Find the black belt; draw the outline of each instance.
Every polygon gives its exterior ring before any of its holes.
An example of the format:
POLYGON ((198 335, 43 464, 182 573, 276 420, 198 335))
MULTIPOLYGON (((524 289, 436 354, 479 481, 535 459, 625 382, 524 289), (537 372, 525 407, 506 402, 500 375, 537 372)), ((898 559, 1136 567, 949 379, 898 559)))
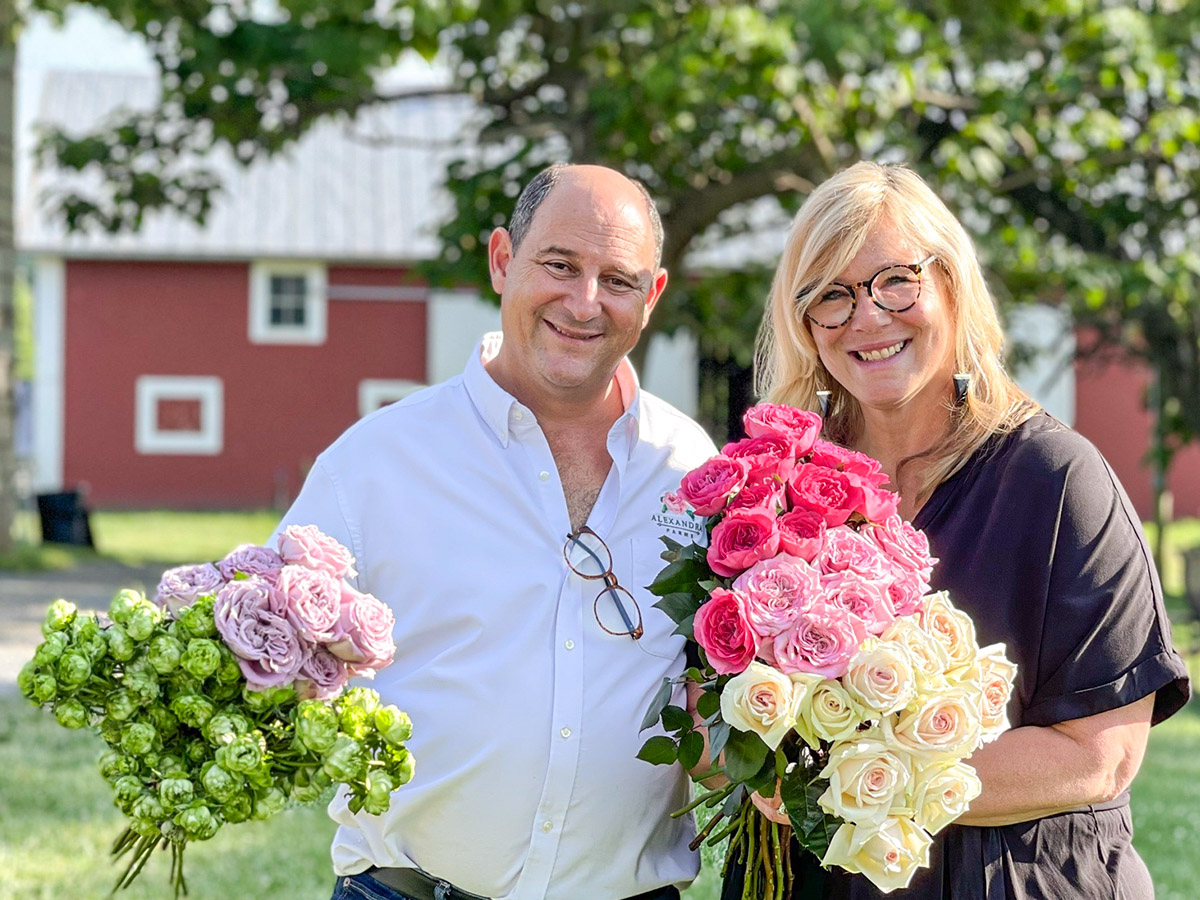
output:
MULTIPOLYGON (((464 890, 446 881, 437 878, 415 868, 370 868, 363 874, 391 888, 416 900, 488 900, 478 895, 464 890)), ((679 900, 679 891, 673 886, 667 886, 636 895, 626 900, 679 900)))

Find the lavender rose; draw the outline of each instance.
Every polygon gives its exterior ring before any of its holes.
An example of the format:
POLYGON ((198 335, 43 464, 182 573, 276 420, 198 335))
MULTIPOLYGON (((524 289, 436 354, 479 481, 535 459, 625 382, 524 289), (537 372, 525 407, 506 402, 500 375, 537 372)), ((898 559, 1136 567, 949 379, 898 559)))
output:
POLYGON ((339 627, 342 601, 342 582, 327 571, 310 569, 297 565, 287 565, 280 570, 276 584, 285 606, 284 614, 302 639, 315 644, 325 644, 343 637, 339 627))
POLYGON ((300 565, 316 570, 327 571, 337 579, 355 575, 354 558, 342 544, 320 531, 315 525, 299 526, 294 525, 286 527, 278 538, 279 552, 286 563, 300 565))
POLYGON ((242 544, 237 547, 216 564, 224 580, 233 580, 237 572, 246 575, 260 575, 272 581, 284 564, 284 560, 274 549, 252 544, 242 544))
POLYGON ((296 677, 305 656, 305 649, 294 628, 284 616, 284 603, 276 588, 259 575, 244 580, 229 582, 218 592, 214 606, 214 622, 225 643, 238 659, 238 665, 252 688, 258 690, 289 685, 296 677))
POLYGON ((175 567, 164 572, 160 580, 154 602, 172 615, 195 602, 200 596, 213 595, 224 585, 225 581, 220 571, 213 564, 206 563, 175 567))
POLYGON ((394 616, 390 608, 369 593, 362 593, 343 583, 339 627, 344 637, 328 645, 329 651, 338 657, 353 664, 356 673, 383 668, 393 660, 396 648, 392 634, 395 623, 394 616))
POLYGON ((298 696, 303 699, 327 700, 337 695, 350 677, 349 669, 346 663, 331 653, 324 647, 315 647, 307 654, 300 666, 296 685, 298 696))

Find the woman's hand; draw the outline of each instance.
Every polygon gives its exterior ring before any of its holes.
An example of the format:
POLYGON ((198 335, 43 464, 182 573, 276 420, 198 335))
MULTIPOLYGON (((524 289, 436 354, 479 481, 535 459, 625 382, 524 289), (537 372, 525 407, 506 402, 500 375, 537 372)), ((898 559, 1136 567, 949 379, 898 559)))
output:
POLYGON ((790 820, 783 807, 780 787, 780 783, 777 779, 774 795, 770 798, 764 798, 756 791, 751 793, 750 798, 755 807, 772 822, 785 825, 790 825, 790 820))

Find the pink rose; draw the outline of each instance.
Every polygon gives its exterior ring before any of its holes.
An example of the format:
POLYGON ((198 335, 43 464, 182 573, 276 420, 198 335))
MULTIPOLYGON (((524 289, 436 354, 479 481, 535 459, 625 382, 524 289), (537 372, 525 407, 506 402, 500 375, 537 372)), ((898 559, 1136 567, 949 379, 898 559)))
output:
POLYGON ((355 671, 360 674, 369 669, 377 670, 389 664, 393 660, 396 649, 393 634, 395 619, 391 609, 371 594, 360 592, 343 583, 339 629, 344 637, 328 645, 329 651, 338 657, 353 664, 355 671))
POLYGON ((341 637, 339 629, 343 582, 327 571, 311 569, 298 565, 287 565, 280 570, 277 581, 277 589, 285 604, 285 616, 303 639, 316 644, 328 643, 341 637))
POLYGON ((294 628, 282 615, 282 600, 272 585, 260 576, 252 576, 248 579, 229 582, 218 592, 214 605, 214 619, 218 631, 231 651, 238 657, 239 665, 251 688, 259 690, 290 685, 295 678, 307 653, 294 628))
POLYGON ((881 486, 889 482, 888 476, 882 472, 882 465, 872 457, 827 441, 818 439, 808 462, 857 476, 872 486, 881 486))
POLYGON ((745 485, 729 502, 726 510, 754 507, 760 507, 774 512, 786 508, 786 489, 784 483, 772 476, 756 478, 752 477, 745 485))
POLYGON ((678 494, 688 502, 698 515, 710 516, 723 510, 730 496, 744 486, 749 466, 743 461, 730 459, 723 456, 716 456, 689 472, 683 477, 678 494))
POLYGON ((300 565, 316 570, 323 570, 338 578, 357 575, 354 565, 355 560, 347 548, 331 537, 323 533, 315 525, 299 526, 294 525, 286 527, 278 538, 279 552, 286 563, 300 565))
POLYGON ((820 578, 816 570, 805 561, 780 554, 771 559, 758 562, 736 579, 732 587, 745 596, 744 606, 747 620, 760 638, 771 638, 790 627, 804 607, 810 604, 820 589, 820 578))
POLYGON ((862 500, 858 508, 863 517, 873 523, 881 522, 897 514, 900 499, 899 494, 871 485, 859 476, 846 473, 846 477, 853 483, 857 483, 862 492, 862 500))
POLYGON ((809 464, 800 464, 794 471, 788 483, 788 497, 794 509, 805 509, 821 514, 830 527, 844 524, 853 512, 859 508, 863 501, 862 490, 846 474, 823 467, 809 464))
POLYGON ((766 476, 777 476, 782 480, 786 480, 795 465, 796 454, 794 441, 781 435, 769 434, 754 438, 748 438, 726 444, 721 453, 732 459, 743 459, 748 465, 748 478, 752 480, 766 476))
POLYGON ((693 631, 696 641, 704 650, 709 663, 718 674, 732 674, 742 672, 754 658, 757 648, 756 636, 745 614, 745 597, 738 592, 719 588, 713 590, 708 600, 696 612, 693 624, 693 631))
POLYGON ((295 686, 301 699, 311 699, 326 700, 336 696, 346 684, 351 674, 348 665, 323 647, 311 648, 300 666, 295 686))
POLYGON ((842 608, 860 620, 869 634, 880 635, 895 619, 884 582, 869 579, 852 570, 847 570, 821 577, 822 599, 829 606, 842 608))
POLYGON ((794 443, 795 456, 800 457, 807 455, 817 440, 822 426, 821 418, 812 412, 777 404, 762 403, 748 409, 743 416, 743 424, 746 434, 752 438, 773 434, 788 438, 794 443))
POLYGON ((878 545, 883 552, 898 568, 918 574, 922 580, 928 582, 937 559, 930 556, 928 540, 924 533, 918 530, 897 515, 892 515, 864 529, 865 535, 878 545))
POLYGON ((861 621, 843 609, 818 602, 802 612, 792 628, 775 637, 773 647, 777 667, 785 673, 807 672, 827 678, 838 678, 844 673, 867 633, 861 621))
POLYGON ((887 584, 886 589, 888 601, 895 616, 899 617, 913 615, 923 611, 923 596, 928 590, 928 585, 922 581, 916 573, 896 568, 887 584))
POLYGON ((225 582, 219 570, 211 564, 204 564, 180 566, 166 570, 161 577, 155 598, 155 602, 173 616, 185 607, 192 605, 201 596, 215 595, 225 582))
POLYGON ((779 517, 776 523, 780 534, 780 550, 791 556, 802 558, 807 562, 813 562, 823 547, 826 528, 824 516, 810 510, 794 510, 779 517))
POLYGON ((734 577, 760 560, 775 556, 779 548, 779 535, 776 525, 776 517, 773 511, 757 507, 731 510, 713 529, 707 554, 707 562, 714 572, 725 577, 734 577))
POLYGON ((253 544, 242 544, 237 547, 216 564, 224 580, 233 580, 236 573, 247 575, 259 575, 272 580, 284 565, 284 560, 276 551, 267 547, 253 544))
POLYGON ((669 492, 663 496, 663 503, 667 510, 673 513, 678 514, 686 513, 689 507, 687 502, 678 491, 674 492, 669 492))
POLYGON ((853 571, 867 579, 882 580, 891 570, 892 566, 877 544, 847 526, 840 526, 826 531, 824 547, 821 553, 814 561, 822 575, 849 570, 853 571))

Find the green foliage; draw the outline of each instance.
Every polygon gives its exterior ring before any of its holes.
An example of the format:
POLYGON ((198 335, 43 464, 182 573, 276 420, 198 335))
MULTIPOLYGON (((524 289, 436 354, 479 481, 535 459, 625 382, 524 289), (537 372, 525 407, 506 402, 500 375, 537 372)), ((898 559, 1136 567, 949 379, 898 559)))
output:
POLYGON ((823 857, 841 821, 829 815, 819 806, 818 799, 828 786, 828 781, 817 778, 809 780, 807 771, 798 765, 791 772, 784 775, 781 780, 781 797, 794 831, 799 842, 819 858, 823 857))

